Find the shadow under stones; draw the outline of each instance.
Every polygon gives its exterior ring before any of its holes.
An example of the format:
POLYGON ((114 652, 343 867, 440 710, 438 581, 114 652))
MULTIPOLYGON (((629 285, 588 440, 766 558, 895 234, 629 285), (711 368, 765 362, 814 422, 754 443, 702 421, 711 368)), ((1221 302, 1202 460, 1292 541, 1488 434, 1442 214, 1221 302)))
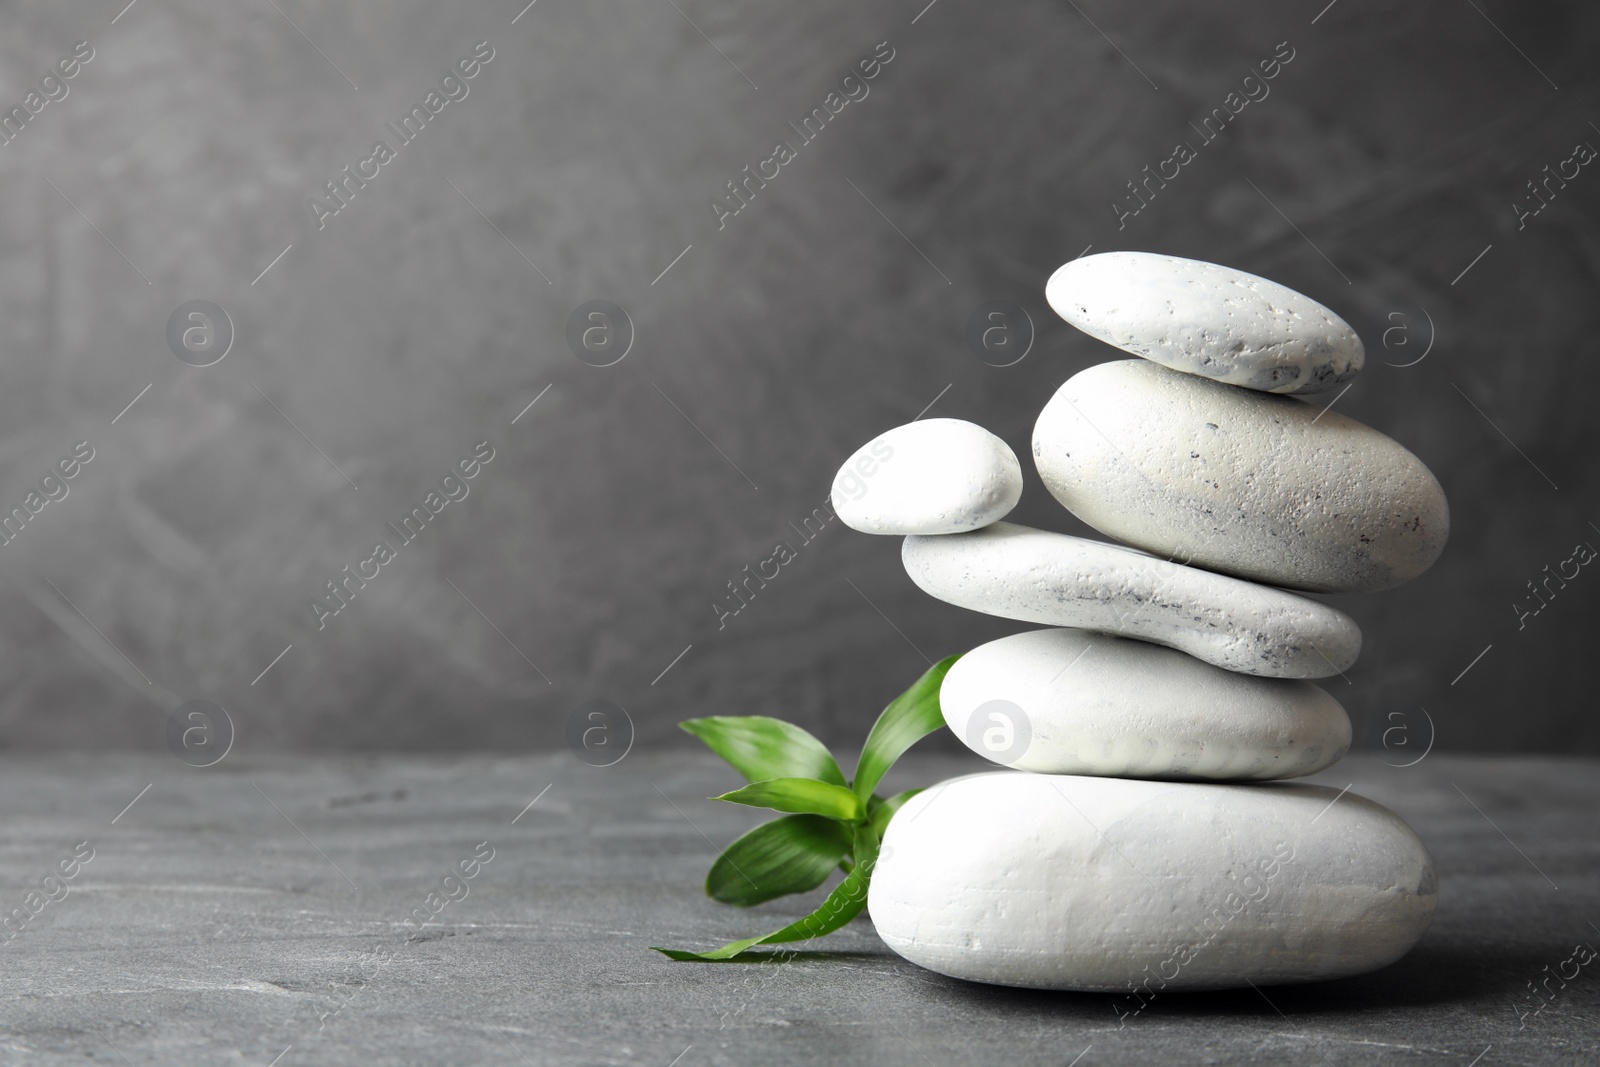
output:
MULTIPOLYGON (((1365 975, 1325 981, 1219 991, 1158 991, 1141 1014, 1142 1019, 1269 1015, 1327 1015, 1369 1010, 1378 1007, 1416 1007, 1470 1001, 1517 993, 1527 975, 1534 974, 1553 957, 1548 951, 1521 950, 1511 953, 1463 947, 1421 945, 1395 964, 1365 975)), ((918 984, 924 992, 940 998, 956 997, 969 1006, 984 1007, 1002 1014, 1040 1014, 1117 1019, 1116 1004, 1126 1011, 1135 1003, 1122 994, 1060 992, 988 985, 926 973, 932 981, 918 984)))

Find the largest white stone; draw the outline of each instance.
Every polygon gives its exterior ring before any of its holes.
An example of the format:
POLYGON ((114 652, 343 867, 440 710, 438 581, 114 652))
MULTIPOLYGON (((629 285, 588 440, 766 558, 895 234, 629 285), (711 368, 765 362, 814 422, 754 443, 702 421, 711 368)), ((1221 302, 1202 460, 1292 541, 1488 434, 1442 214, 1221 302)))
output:
POLYGON ((1062 318, 1100 340, 1173 369, 1256 390, 1284 394, 1313 393, 1335 388, 1354 377, 1364 365, 1364 346, 1354 331, 1343 319, 1313 299, 1267 279, 1216 264, 1151 253, 1115 251, 1079 258, 1060 267, 1047 282, 1046 299, 1062 318))
POLYGON ((1426 570, 1441 553, 1449 533, 1449 511, 1440 483, 1416 456, 1374 428, 1304 402, 1227 386, 1137 359, 1090 366, 1064 383, 1038 416, 1033 439, 1034 459, 1049 493, 1081 519, 1106 535, 1159 554, 1260 582, 1322 592, 1379 591, 1401 584, 1426 570))
POLYGON ((908 575, 925 592, 955 605, 1006 618, 1118 634, 1172 647, 1225 670, 1268 677, 1315 678, 1331 676, 1351 666, 1360 652, 1361 634, 1353 619, 1334 608, 1303 596, 1163 560, 1126 547, 1000 522, 978 531, 948 535, 906 537, 901 558, 908 575))
POLYGON ((1311 981, 1348 976, 1385 966, 1406 953, 1419 939, 1436 909, 1437 881, 1430 857, 1415 833, 1394 813, 1351 793, 1306 784, 1210 785, 1001 772, 956 779, 931 788, 905 804, 889 825, 869 890, 869 912, 882 940, 909 961, 953 977, 1003 985, 1130 994, 1119 1016, 1165 991, 1311 981))

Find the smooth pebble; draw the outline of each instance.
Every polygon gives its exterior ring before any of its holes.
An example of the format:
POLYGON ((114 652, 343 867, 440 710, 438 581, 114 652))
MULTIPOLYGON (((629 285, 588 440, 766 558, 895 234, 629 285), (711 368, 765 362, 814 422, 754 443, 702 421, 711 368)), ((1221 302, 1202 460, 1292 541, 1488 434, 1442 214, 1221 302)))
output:
POLYGON ((996 772, 947 781, 910 799, 889 824, 867 896, 872 920, 885 944, 913 963, 951 977, 1011 986, 1122 993, 1113 1005, 1120 1019, 1167 991, 1268 985, 1345 977, 1385 966, 1406 953, 1419 939, 1435 911, 1438 878, 1420 839, 1397 815, 1353 793, 1302 783, 1220 785, 996 772))
POLYGON ((1091 366, 1065 382, 1041 412, 1032 438, 1035 462, 1049 492, 1079 518, 1104 534, 1154 553, 1260 582, 1320 592, 1369 592, 1392 588, 1422 573, 1439 557, 1448 537, 1450 512, 1441 486, 1415 455, 1378 431, 1323 407, 1224 385, 1136 359, 1091 366))
POLYGON ((968 652, 950 669, 940 688, 940 707, 949 728, 979 755, 1018 770, 1059 774, 1223 780, 1262 780, 1289 778, 1315 773, 1339 759, 1351 744, 1351 721, 1338 701, 1311 682, 1247 676, 1212 666, 1174 649, 1079 629, 1048 629, 1021 633, 990 642, 968 652))
POLYGON ((963 420, 937 418, 918 421, 891 429, 853 454, 841 468, 833 483, 832 505, 839 518, 850 527, 873 535, 944 534, 980 529, 1002 518, 1017 505, 1023 485, 1020 461, 1005 442, 982 427, 963 420))
POLYGON ((1278 283, 1216 264, 1145 252, 1113 251, 1079 258, 1057 269, 1046 284, 1047 301, 1062 318, 1097 339, 1172 369, 1255 390, 1286 394, 1315 393, 1335 388, 1354 377, 1364 365, 1364 346, 1348 323, 1318 302, 1278 283))
POLYGON ((1001 522, 975 532, 937 537, 906 537, 901 559, 912 581, 930 595, 961 607, 1019 621, 1096 630, 1169 646, 1223 669, 1253 675, 1284 678, 1325 678, 1351 667, 1360 651, 1360 629, 1348 615, 1307 597, 1163 560, 1122 546, 1001 522))

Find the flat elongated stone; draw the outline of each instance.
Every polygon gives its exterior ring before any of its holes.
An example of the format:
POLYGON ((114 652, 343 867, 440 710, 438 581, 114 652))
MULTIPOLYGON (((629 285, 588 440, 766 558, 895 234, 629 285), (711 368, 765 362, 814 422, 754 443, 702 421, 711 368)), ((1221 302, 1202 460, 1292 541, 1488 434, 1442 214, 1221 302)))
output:
POLYGON ((940 689, 940 707, 950 729, 978 754, 1014 769, 1044 773, 1156 778, 1255 780, 1289 778, 1314 773, 1341 758, 1351 742, 1351 722, 1339 702, 1311 682, 1249 676, 1220 669, 1171 648, 1077 629, 1046 629, 1017 634, 984 644, 964 655, 947 674, 940 689))
POLYGON ((950 780, 907 801, 888 826, 869 890, 870 915, 884 943, 908 960, 948 976, 1003 985, 1128 994, 1113 1005, 1119 1016, 1135 1014, 1161 992, 1309 981, 1354 975, 1384 966, 1408 952, 1435 912, 1438 879, 1423 843, 1397 815, 1358 795, 1306 784, 1219 785, 997 772, 950 780))
POLYGON ((1353 665, 1360 649, 1360 631, 1349 615, 1306 597, 1163 560, 1126 547, 1000 522, 973 533, 905 538, 901 561, 914 582, 931 595, 961 607, 1027 622, 1091 629, 1166 645, 1226 670, 1269 677, 1294 678, 1328 677, 1353 665))
POLYGON ((1417 457, 1380 432, 1330 410, 1296 400, 1238 389, 1134 359, 1092 366, 1063 383, 1037 420, 1032 446, 1036 464, 1052 496, 1101 533, 1150 551, 1260 582, 1323 592, 1378 591, 1401 584, 1425 571, 1443 550, 1449 531, 1449 509, 1439 482, 1417 457))
POLYGON ((1023 483, 1020 464, 1008 444, 982 427, 962 420, 937 418, 917 421, 888 431, 853 454, 840 470, 833 484, 832 504, 840 519, 854 529, 873 534, 945 534, 977 529, 999 520, 1019 502, 1023 483))
POLYGON ((1085 256, 1059 267, 1047 282, 1046 296, 1053 309, 1065 320, 1098 339, 1172 369, 1255 390, 1289 394, 1313 393, 1335 388, 1354 377, 1364 364, 1364 345, 1351 327, 1323 305, 1278 283, 1220 265, 1153 253, 1118 251, 1085 256))

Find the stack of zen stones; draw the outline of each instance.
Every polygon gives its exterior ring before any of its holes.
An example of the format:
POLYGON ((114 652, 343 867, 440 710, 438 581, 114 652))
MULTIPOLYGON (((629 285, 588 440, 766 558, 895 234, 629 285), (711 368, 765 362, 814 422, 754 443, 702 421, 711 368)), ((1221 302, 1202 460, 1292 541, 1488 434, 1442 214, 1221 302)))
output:
POLYGON ((1429 568, 1446 543, 1449 511, 1440 485, 1418 458, 1377 430, 1294 396, 1340 388, 1362 368, 1364 346, 1346 322, 1313 300, 1268 280, 1212 264, 1144 253, 1112 252, 1071 261, 1050 278, 1046 296, 1058 314, 1092 336, 1142 358, 1101 363, 1071 377, 1042 409, 1033 435, 1034 462, 1051 496, 1117 544, 1001 522, 1021 497, 1022 471, 1013 451, 985 428, 955 419, 927 419, 891 430, 856 453, 841 471, 832 498, 839 517, 861 532, 904 536, 903 565, 920 589, 952 605, 1045 627, 996 640, 965 654, 942 681, 941 706, 950 728, 980 755, 1012 769, 949 780, 912 798, 889 824, 868 897, 882 939, 907 959, 949 976, 1015 986, 1120 992, 1118 1015, 1136 1014, 1159 991, 1316 980, 1361 973, 1393 962, 1415 945, 1434 912, 1438 884, 1425 846, 1397 815, 1348 791, 1277 781, 1326 769, 1347 751, 1352 729, 1342 705, 1310 680, 1338 675, 1355 663, 1362 637, 1350 616, 1298 592, 1374 592, 1397 586, 1429 568))

